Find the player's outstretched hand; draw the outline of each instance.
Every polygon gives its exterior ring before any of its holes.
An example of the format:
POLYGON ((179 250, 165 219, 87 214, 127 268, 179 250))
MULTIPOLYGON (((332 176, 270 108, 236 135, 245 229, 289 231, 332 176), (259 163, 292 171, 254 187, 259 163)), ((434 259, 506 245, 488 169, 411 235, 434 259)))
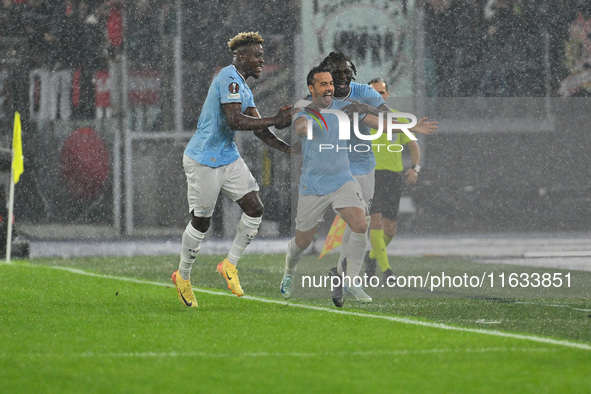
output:
POLYGON ((367 104, 356 101, 351 100, 347 100, 351 103, 342 108, 342 111, 346 113, 349 116, 353 114, 354 113, 364 114, 369 113, 372 111, 373 107, 372 107, 367 104))
POLYGON ((291 105, 287 105, 280 108, 280 109, 275 117, 277 121, 276 125, 275 126, 276 129, 283 129, 290 126, 291 125, 292 115, 292 107, 291 105))
POLYGON ((434 133, 436 130, 438 126, 437 127, 437 122, 430 121, 429 122, 427 117, 426 117, 419 119, 417 123, 414 127, 410 129, 410 131, 415 132, 421 134, 429 135, 434 133))

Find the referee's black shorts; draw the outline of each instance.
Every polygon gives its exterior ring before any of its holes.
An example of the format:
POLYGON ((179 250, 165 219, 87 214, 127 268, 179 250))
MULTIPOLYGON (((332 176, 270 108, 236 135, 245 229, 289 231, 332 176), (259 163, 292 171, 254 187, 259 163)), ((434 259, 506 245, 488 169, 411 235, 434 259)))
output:
POLYGON ((403 185, 403 176, 402 172, 394 172, 386 170, 375 170, 375 191, 371 209, 371 214, 376 214, 381 213, 383 217, 392 221, 396 221, 398 215, 403 185))

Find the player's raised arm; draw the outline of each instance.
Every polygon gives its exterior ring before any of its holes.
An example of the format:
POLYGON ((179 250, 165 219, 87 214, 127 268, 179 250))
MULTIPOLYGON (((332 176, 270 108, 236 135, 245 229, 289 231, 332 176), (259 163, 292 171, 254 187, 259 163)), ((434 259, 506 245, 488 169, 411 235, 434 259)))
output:
MULTIPOLYGON (((415 132, 421 134, 429 135, 435 132, 437 128, 437 122, 433 121, 428 121, 427 116, 418 120, 416 125, 408 130, 412 131, 410 132, 415 132)), ((386 104, 382 104, 377 109, 384 113, 384 117, 389 112, 393 112, 386 104)), ((393 119, 393 123, 401 124, 404 122, 399 122, 393 119)))
POLYGON ((352 113, 367 114, 371 114, 378 118, 380 111, 379 109, 358 101, 350 100, 346 100, 351 104, 349 104, 342 108, 342 109, 347 115, 351 115, 352 113))
POLYGON ((285 124, 291 121, 291 106, 283 106, 274 117, 261 118, 260 116, 253 116, 252 113, 242 113, 240 103, 230 103, 221 105, 228 120, 229 127, 233 130, 251 130, 267 128, 272 126, 285 124))
MULTIPOLYGON (((272 148, 276 149, 285 153, 290 153, 290 146, 284 141, 278 138, 273 131, 266 127, 265 128, 253 130, 254 134, 260 139, 272 148)), ((246 111, 247 116, 251 116, 254 118, 262 119, 257 109, 253 107, 249 107, 246 111)), ((281 108, 279 112, 281 114, 291 108, 288 106, 281 108)), ((291 116, 288 120, 291 121, 291 116)))

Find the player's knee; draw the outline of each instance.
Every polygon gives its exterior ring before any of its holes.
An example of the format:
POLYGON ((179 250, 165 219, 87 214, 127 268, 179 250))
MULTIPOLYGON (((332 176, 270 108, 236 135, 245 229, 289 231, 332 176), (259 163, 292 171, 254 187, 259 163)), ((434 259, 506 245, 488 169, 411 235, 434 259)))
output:
POLYGON ((237 201, 237 202, 245 214, 252 217, 262 217, 264 210, 264 205, 260 199, 257 191, 254 191, 247 194, 243 197, 237 201))
POLYGON ((243 210, 243 212, 247 215, 251 217, 257 218, 261 218, 263 215, 264 211, 264 207, 262 206, 260 207, 250 207, 247 209, 243 210))
POLYGON ((191 221, 191 225, 197 230, 203 233, 207 232, 210 226, 211 221, 211 217, 199 217, 193 216, 191 221))
POLYGON ((296 245, 299 249, 304 250, 308 248, 312 242, 314 238, 315 233, 315 229, 314 231, 310 231, 304 232, 296 231, 295 242, 296 245))
POLYGON ((303 250, 307 249, 310 245, 313 239, 313 237, 300 237, 296 236, 295 243, 298 248, 302 250, 303 250))
POLYGON ((354 220, 350 223, 350 227, 352 232, 361 233, 366 233, 368 229, 368 224, 364 217, 359 219, 354 220))
POLYGON ((254 206, 249 209, 250 213, 246 212, 245 213, 250 216, 253 217, 262 217, 264 213, 264 205, 261 203, 254 206))
POLYGON ((244 204, 244 203, 240 205, 243 210, 244 213, 249 216, 259 218, 263 216, 264 210, 264 206, 260 200, 250 200, 248 203, 244 204))

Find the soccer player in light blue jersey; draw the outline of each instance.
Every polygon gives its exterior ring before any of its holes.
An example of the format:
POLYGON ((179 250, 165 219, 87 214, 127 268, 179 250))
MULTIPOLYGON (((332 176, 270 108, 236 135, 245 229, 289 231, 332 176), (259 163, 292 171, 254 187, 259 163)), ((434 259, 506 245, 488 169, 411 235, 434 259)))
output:
MULTIPOLYGON (((341 52, 332 52, 321 62, 320 66, 327 69, 331 72, 334 82, 334 100, 359 103, 357 108, 371 115, 378 116, 380 112, 386 113, 390 111, 381 95, 373 88, 365 84, 353 82, 357 69, 347 56, 341 52)), ((358 147, 349 151, 349 155, 351 171, 355 178, 361 186, 363 197, 370 210, 374 194, 375 182, 375 169, 376 163, 371 140, 363 140, 352 134, 351 145, 358 147), (366 145, 365 149, 360 147, 366 145)), ((361 269, 361 263, 347 258, 348 248, 342 248, 337 267, 332 270, 340 275, 345 271, 343 262, 347 259, 346 275, 357 276, 361 269)), ((428 122, 426 118, 421 118, 414 127, 408 130, 423 134, 430 134, 435 131, 437 122, 428 122)), ((368 125, 360 124, 358 129, 362 134, 371 135, 371 129, 368 125)), ((343 239, 344 245, 350 235, 351 229, 346 229, 343 239)), ((366 219, 369 224, 369 215, 366 219)))
MULTIPOLYGON (((294 123, 296 134, 301 138, 303 160, 296 219, 296 236, 289 241, 284 274, 280 287, 283 298, 291 298, 294 286, 294 277, 297 265, 303 252, 310 244, 326 209, 331 208, 345 221, 350 229, 350 235, 343 245, 347 250, 347 257, 353 264, 361 266, 365 252, 366 242, 368 207, 362 195, 362 189, 351 172, 350 157, 350 140, 340 139, 340 127, 350 127, 349 114, 356 112, 360 123, 379 129, 379 117, 364 113, 370 107, 354 101, 333 100, 334 85, 331 74, 324 67, 315 67, 308 73, 307 82, 311 100, 296 116, 294 123), (311 126, 312 136, 307 135, 311 126)), ((336 270, 330 270, 331 277, 340 276, 340 280, 330 282, 340 284, 333 287, 339 292, 331 294, 334 302, 338 307, 343 307, 343 290, 361 302, 366 303, 372 302, 372 298, 365 293, 361 285, 348 272, 345 278, 342 272, 337 275, 336 270)), ((382 128, 387 128, 387 120, 382 120, 382 128)))
POLYGON ((243 212, 237 227, 237 233, 227 256, 217 267, 218 272, 226 281, 229 289, 240 298, 244 293, 239 281, 236 265, 244 250, 257 234, 263 213, 263 206, 258 193, 258 184, 238 152, 234 139, 236 131, 253 130, 255 135, 270 146, 287 153, 291 151, 290 146, 276 136, 268 127, 285 127, 291 123, 291 106, 282 107, 275 117, 261 118, 256 108, 251 90, 245 81, 250 77, 259 78, 264 64, 262 38, 257 32, 239 33, 228 42, 228 46, 233 55, 233 63, 221 70, 211 84, 198 121, 197 129, 187 146, 182 159, 187 179, 189 210, 192 218, 183 232, 179 269, 171 275, 182 303, 189 307, 196 307, 197 303, 190 281, 191 268, 211 221, 211 217, 220 191, 226 194, 239 205, 243 212))
MULTIPOLYGON (((280 287, 283 298, 290 298, 293 290, 296 268, 303 252, 311 243, 326 210, 330 207, 347 223, 351 230, 351 234, 348 244, 343 246, 351 248, 350 259, 361 264, 366 246, 366 233, 368 225, 365 218, 368 213, 367 207, 361 195, 361 191, 350 170, 347 140, 339 140, 339 120, 335 114, 322 112, 323 121, 320 126, 317 122, 312 122, 313 139, 307 139, 308 121, 323 110, 336 109, 345 111, 348 103, 332 101, 333 85, 332 78, 328 70, 317 67, 308 72, 307 82, 311 97, 312 103, 297 114, 294 123, 296 134, 301 138, 303 160, 296 219, 296 236, 289 241, 284 275, 280 287), (332 149, 322 150, 322 146, 332 146, 332 149)), ((365 294, 365 302, 371 302, 371 298, 365 294)))

